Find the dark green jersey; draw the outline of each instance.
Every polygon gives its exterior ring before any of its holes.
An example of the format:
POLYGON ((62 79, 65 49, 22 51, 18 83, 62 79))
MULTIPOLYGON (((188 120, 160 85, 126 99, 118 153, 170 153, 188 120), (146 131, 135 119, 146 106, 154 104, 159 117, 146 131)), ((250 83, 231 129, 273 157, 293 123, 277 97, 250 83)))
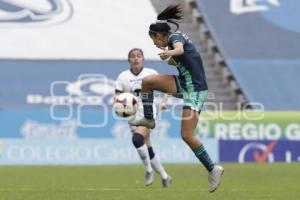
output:
POLYGON ((169 49, 174 49, 174 45, 177 41, 183 44, 184 52, 181 56, 173 56, 173 58, 177 64, 177 69, 179 72, 179 76, 180 84, 186 91, 191 92, 198 91, 207 90, 207 84, 204 70, 202 62, 200 55, 191 41, 187 36, 187 35, 177 31, 169 35, 168 40, 168 45, 169 49))

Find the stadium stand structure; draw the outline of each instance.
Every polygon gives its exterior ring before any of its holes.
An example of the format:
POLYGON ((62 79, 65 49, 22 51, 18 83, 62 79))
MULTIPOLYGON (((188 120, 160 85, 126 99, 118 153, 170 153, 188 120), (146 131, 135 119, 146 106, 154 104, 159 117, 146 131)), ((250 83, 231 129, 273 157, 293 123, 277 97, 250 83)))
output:
POLYGON ((186 4, 192 11, 194 24, 199 24, 200 37, 203 45, 207 48, 208 54, 212 56, 214 64, 221 70, 224 79, 235 93, 238 102, 246 108, 253 108, 257 105, 263 106, 265 110, 300 110, 300 94, 299 90, 300 82, 299 78, 297 77, 300 72, 300 53, 299 49, 300 39, 300 26, 297 20, 299 13, 295 8, 295 4, 300 4, 300 1, 262 1, 256 4, 250 5, 243 1, 237 0, 226 1, 212 0, 186 0, 186 4))
POLYGON ((54 60, 101 60, 105 59, 116 60, 125 60, 129 49, 137 46, 142 48, 148 59, 159 59, 156 53, 156 49, 150 40, 145 39, 148 33, 145 24, 149 24, 155 16, 155 12, 149 0, 128 0, 125 2, 122 0, 103 0, 76 1, 62 0, 46 0, 24 1, 0 1, 0 39, 1 46, 3 50, 0 53, 0 59, 18 59, 45 60, 49 59, 54 60), (134 27, 134 31, 125 31, 129 27, 134 27), (137 20, 136 16, 143 16, 137 20), (119 22, 122 17, 122 23, 119 22))
POLYGON ((241 95, 232 87, 230 87, 230 83, 226 80, 231 75, 223 75, 228 72, 225 67, 219 67, 224 66, 222 58, 215 52, 215 47, 211 48, 214 43, 210 37, 208 37, 209 33, 206 28, 206 32, 199 28, 203 27, 203 22, 201 17, 199 13, 195 7, 195 2, 191 1, 179 0, 166 0, 162 1, 158 0, 152 0, 152 3, 157 12, 159 12, 163 9, 169 5, 176 3, 180 3, 185 5, 185 14, 184 19, 180 25, 180 30, 188 34, 190 38, 198 49, 202 57, 208 82, 209 92, 208 100, 206 104, 206 109, 213 110, 215 109, 234 110, 238 109, 239 103, 237 102, 244 102, 241 95), (199 36, 199 29, 201 30, 199 36))

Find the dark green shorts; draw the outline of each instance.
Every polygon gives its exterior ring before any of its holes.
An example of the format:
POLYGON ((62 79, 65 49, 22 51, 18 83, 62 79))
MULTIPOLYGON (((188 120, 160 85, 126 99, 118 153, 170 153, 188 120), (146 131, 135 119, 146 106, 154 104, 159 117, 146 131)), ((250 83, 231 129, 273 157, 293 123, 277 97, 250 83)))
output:
POLYGON ((206 101, 208 93, 208 90, 198 91, 186 91, 180 84, 180 82, 178 76, 174 76, 175 82, 176 82, 177 92, 177 97, 183 99, 184 103, 183 104, 183 109, 189 109, 194 110, 199 112, 201 111, 205 101, 206 101))

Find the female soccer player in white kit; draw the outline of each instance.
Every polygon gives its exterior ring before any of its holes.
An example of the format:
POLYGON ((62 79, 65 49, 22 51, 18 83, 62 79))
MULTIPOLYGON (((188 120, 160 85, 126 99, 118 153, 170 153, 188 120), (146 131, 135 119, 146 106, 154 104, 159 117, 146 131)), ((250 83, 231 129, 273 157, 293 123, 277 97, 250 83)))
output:
MULTIPOLYGON (((116 85, 115 96, 123 92, 129 92, 134 94, 139 100, 139 108, 135 116, 136 117, 143 117, 143 105, 140 99, 141 85, 143 78, 150 75, 155 75, 159 74, 153 69, 145 68, 143 66, 144 62, 144 58, 143 51, 138 48, 134 48, 129 51, 128 56, 128 60, 130 64, 130 69, 124 71, 120 73, 116 81, 116 85)), ((172 178, 168 175, 157 156, 154 152, 151 144, 150 137, 150 129, 144 126, 131 126, 132 136, 132 141, 144 165, 145 169, 145 185, 148 186, 153 183, 153 171, 156 171, 160 176, 162 180, 163 187, 169 187, 171 183, 172 178)), ((162 102, 160 106, 162 109, 166 108, 167 95, 165 95, 162 102)))

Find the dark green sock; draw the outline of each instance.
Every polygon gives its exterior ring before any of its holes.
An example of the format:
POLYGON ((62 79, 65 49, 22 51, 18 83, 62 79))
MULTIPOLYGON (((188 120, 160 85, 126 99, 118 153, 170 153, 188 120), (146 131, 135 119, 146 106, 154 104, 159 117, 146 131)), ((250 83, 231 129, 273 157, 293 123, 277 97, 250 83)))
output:
POLYGON ((153 93, 143 93, 141 96, 143 104, 144 116, 147 119, 153 119, 153 93))
POLYGON ((204 147, 205 146, 201 145, 195 149, 193 149, 193 153, 194 152, 196 156, 201 162, 209 172, 213 170, 214 164, 211 159, 204 147))

